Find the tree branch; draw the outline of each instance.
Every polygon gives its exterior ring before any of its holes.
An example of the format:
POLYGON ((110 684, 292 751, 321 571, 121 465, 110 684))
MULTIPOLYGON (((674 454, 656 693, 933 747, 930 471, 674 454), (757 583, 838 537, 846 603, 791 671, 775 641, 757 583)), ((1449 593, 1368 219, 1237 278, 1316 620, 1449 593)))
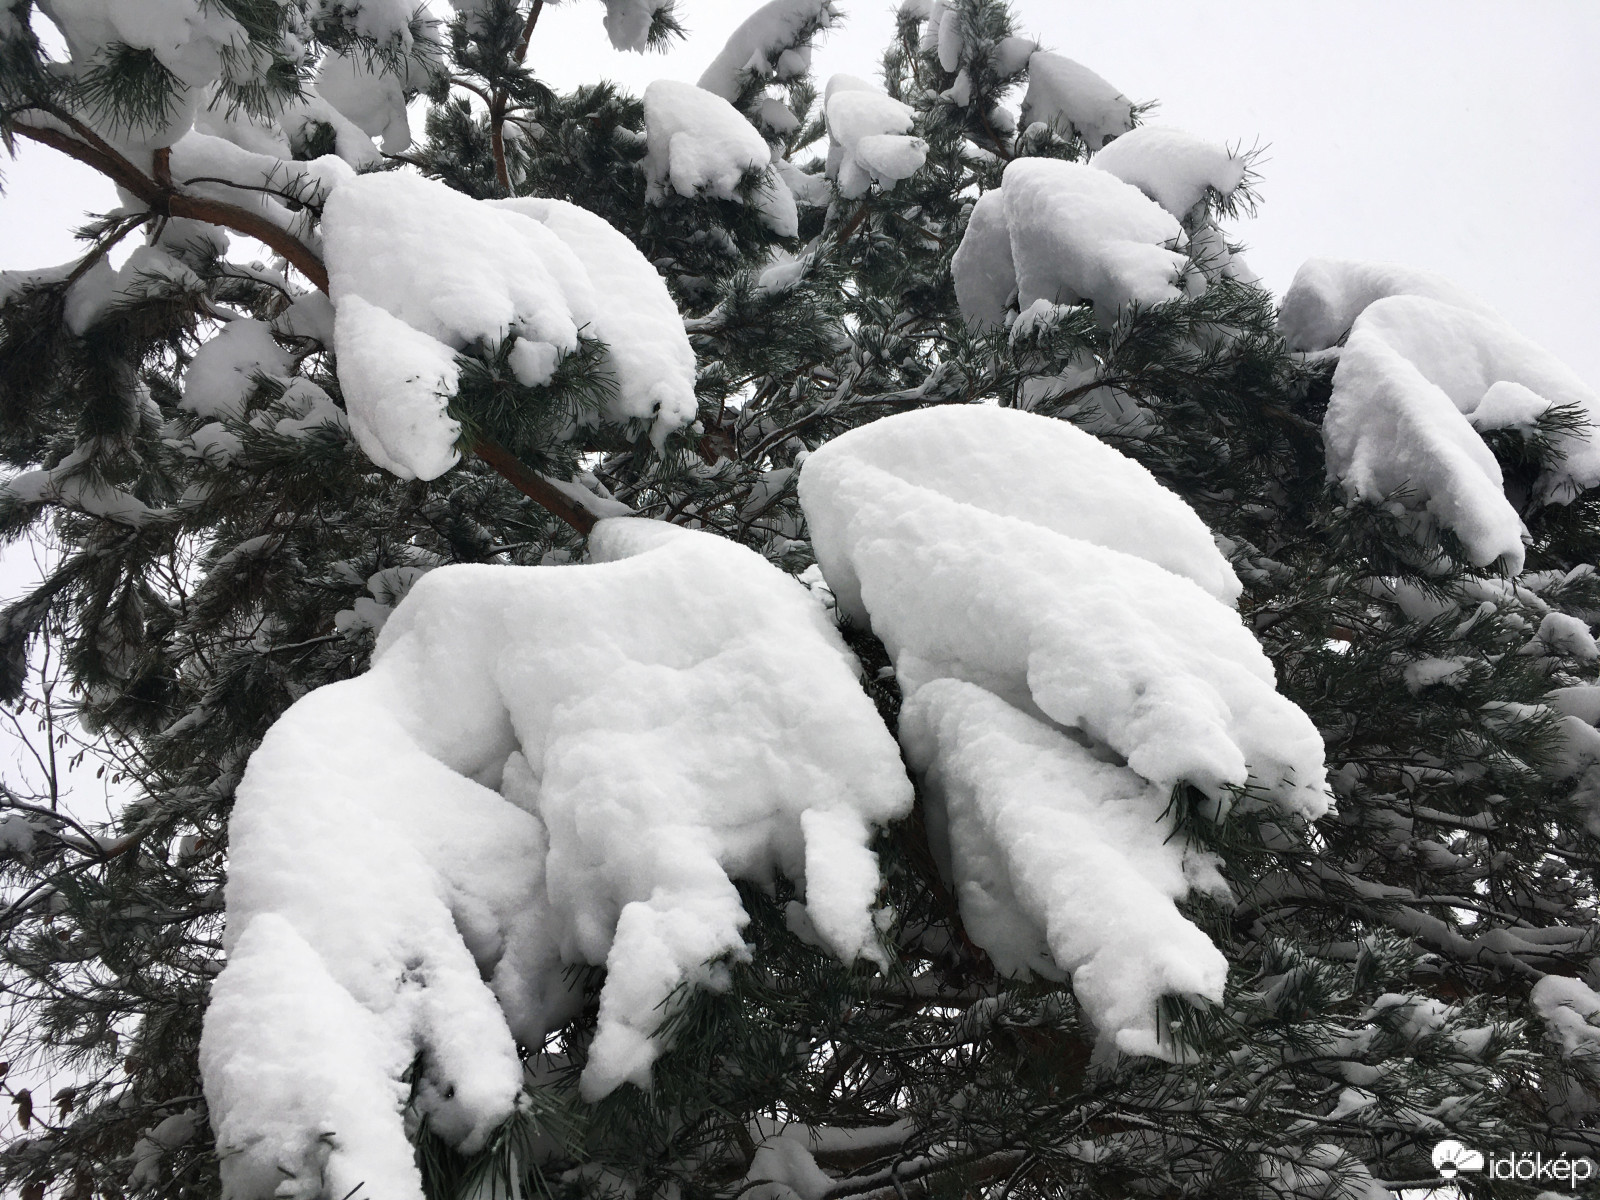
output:
MULTIPOLYGON (((504 141, 504 126, 509 98, 504 88, 496 90, 490 102, 489 117, 492 150, 497 181, 504 193, 509 196, 512 191, 504 141)), ((520 68, 525 59, 533 34, 546 0, 534 0, 518 41, 514 56, 514 64, 520 68)))
POLYGON ((299 239, 257 213, 232 204, 187 194, 161 185, 108 148, 102 150, 64 131, 18 123, 12 127, 18 134, 58 150, 98 170, 160 214, 197 220, 218 226, 259 240, 284 258, 325 294, 329 285, 326 269, 317 255, 299 239))
MULTIPOLYGON (((186 194, 171 186, 168 149, 157 150, 153 163, 158 175, 167 177, 166 186, 141 172, 134 164, 85 129, 81 137, 59 129, 15 123, 12 128, 16 133, 57 150, 95 169, 160 214, 197 220, 255 238, 277 252, 325 294, 329 290, 328 274, 319 256, 304 243, 255 212, 224 202, 186 194)), ((591 508, 537 472, 532 471, 501 446, 486 440, 474 444, 473 451, 521 492, 585 536, 604 514, 591 508)), ((544 2, 536 0, 519 47, 519 62, 544 2)), ((503 154, 497 156, 497 171, 503 168, 503 154)))

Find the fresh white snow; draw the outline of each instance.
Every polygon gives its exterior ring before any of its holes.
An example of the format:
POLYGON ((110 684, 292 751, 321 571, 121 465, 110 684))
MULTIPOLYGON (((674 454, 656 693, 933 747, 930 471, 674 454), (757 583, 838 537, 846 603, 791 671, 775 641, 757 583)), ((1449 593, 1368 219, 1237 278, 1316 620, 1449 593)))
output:
POLYGON ((1092 158, 1091 164, 1138 188, 1176 218, 1184 220, 1213 190, 1225 198, 1232 195, 1243 182, 1247 171, 1245 159, 1222 144, 1211 142, 1170 126, 1155 124, 1132 129, 1108 144, 1092 158))
POLYGON ((1006 298, 1014 287, 1020 309, 1042 300, 1057 304, 1092 300, 1101 316, 1110 319, 1127 303, 1153 304, 1181 296, 1178 283, 1189 260, 1175 248, 1183 241, 1179 221, 1134 186, 1089 165, 1039 158, 1024 158, 1007 164, 998 201, 982 196, 951 266, 964 319, 979 327, 1001 324, 1006 298), (1007 237, 999 237, 1002 220, 1007 237))
POLYGON ((839 436, 806 458, 799 486, 818 561, 843 615, 872 629, 888 648, 906 699, 901 728, 908 759, 932 789, 931 826, 941 834, 968 931, 1003 970, 1065 971, 1102 1034, 1130 1053, 1166 1053, 1153 1024, 1154 1003, 1167 992, 1218 999, 1225 969, 1220 953, 1171 906, 1187 891, 1221 886, 1214 865, 1166 841, 1173 828, 1162 815, 1174 784, 1187 780, 1211 798, 1211 816, 1224 817, 1235 787, 1254 781, 1286 812, 1315 818, 1328 808, 1321 739, 1305 714, 1277 693, 1272 666, 1230 606, 1240 585, 1201 521, 1141 467, 1067 422, 979 404, 928 409, 881 420, 839 436))
POLYGON ((750 174, 764 176, 752 199, 769 226, 781 236, 794 237, 799 229, 795 201, 782 177, 771 169, 772 152, 762 134, 727 100, 698 86, 669 80, 657 80, 647 87, 644 98, 646 119, 647 151, 644 166, 648 182, 646 199, 659 204, 669 190, 685 197, 706 195, 726 200, 741 200, 737 186, 750 174))
POLYGON ((947 677, 916 690, 900 714, 902 738, 911 768, 923 774, 928 801, 937 807, 966 932, 1006 975, 1029 971, 1057 980, 1070 971, 1074 991, 1098 1030, 1127 1054, 1170 1055, 1156 1024, 1156 1001, 1163 995, 1197 995, 1220 1003, 1228 966, 1221 952, 1172 904, 1193 890, 1227 890, 1207 856, 1186 848, 1169 814, 1169 791, 1103 759, 1061 730, 1026 714, 983 688, 947 677))
POLYGON ((826 172, 836 181, 841 196, 850 200, 866 195, 873 185, 888 188, 919 170, 926 160, 926 146, 922 139, 910 135, 914 118, 912 110, 873 85, 850 75, 838 74, 831 77, 825 91, 825 112, 830 141, 826 172))
POLYGON ((738 97, 747 77, 782 80, 797 77, 810 68, 810 39, 804 36, 808 30, 823 30, 840 16, 836 0, 770 0, 756 9, 736 28, 698 81, 700 87, 731 101, 738 97))
POLYGON ((243 418, 244 403, 258 375, 283 377, 291 372, 293 357, 275 342, 267 325, 254 319, 243 318, 229 323, 215 336, 200 346, 185 372, 180 407, 204 417, 243 418))
POLYGON ((1276 692, 1272 666, 1228 604, 1238 585, 1198 519, 1174 520, 1180 502, 1130 459, 1105 472, 1109 448, 1066 422, 991 406, 953 406, 905 414, 841 435, 806 458, 799 486, 819 563, 846 616, 869 623, 888 647, 905 690, 946 675, 978 683, 1024 710, 1081 730, 1119 753, 1144 777, 1165 787, 1187 779, 1225 808, 1230 786, 1244 785, 1251 774, 1289 809, 1315 815, 1325 808, 1321 740, 1305 715, 1276 692), (1070 503, 1098 487, 1123 501, 1078 517, 1070 503), (1030 503, 1059 484, 1058 506, 1030 503), (1027 478, 1018 499, 1008 499, 1009 484, 1027 478))
POLYGON ((648 421, 655 444, 694 418, 694 360, 676 307, 657 272, 625 237, 594 214, 557 200, 475 201, 433 181, 399 172, 357 177, 336 188, 325 205, 322 229, 336 318, 335 335, 340 377, 359 442, 373 460, 404 477, 434 478, 455 462, 458 428, 444 411, 458 381, 454 355, 477 344, 515 337, 530 346, 516 358, 533 382, 577 347, 580 328, 607 343, 607 363, 618 383, 618 394, 605 415, 610 419, 648 421))
POLYGON ((1316 351, 1334 346, 1349 333, 1357 317, 1372 303, 1391 296, 1404 295, 1423 297, 1488 316, 1496 315, 1488 305, 1441 275, 1400 265, 1356 260, 1313 258, 1301 265, 1280 307, 1279 326, 1291 350, 1316 351))
POLYGON ((1028 85, 1021 109, 1023 128, 1040 123, 1079 134, 1091 150, 1099 150, 1110 140, 1134 129, 1133 104, 1120 91, 1087 67, 1053 52, 1037 50, 1028 59, 1028 85))
POLYGON ((1523 562, 1523 521, 1504 493, 1502 472, 1479 432, 1498 428, 1527 429, 1549 407, 1559 404, 1589 418, 1589 428, 1555 437, 1555 454, 1537 476, 1533 501, 1563 503, 1600 482, 1600 448, 1594 441, 1600 418, 1600 399, 1560 362, 1479 305, 1470 307, 1420 294, 1394 294, 1371 301, 1356 316, 1339 359, 1324 427, 1330 476, 1341 480, 1352 497, 1379 501, 1404 488, 1406 506, 1424 512, 1460 537, 1474 563, 1484 566, 1499 560, 1516 572, 1523 562))
POLYGON ((895 746, 857 680, 858 666, 806 589, 736 543, 651 521, 602 521, 590 541, 595 563, 561 568, 448 567, 424 575, 385 623, 369 673, 313 692, 287 711, 249 762, 232 820, 227 936, 229 955, 206 1020, 201 1063, 229 1192, 239 1200, 366 1191, 401 1200, 422 1195, 401 1119, 402 1073, 422 1054, 421 1105, 435 1130, 469 1151, 510 1110, 522 1076, 515 1041, 534 1042, 572 1012, 566 965, 603 963, 608 971, 583 1088, 591 1100, 628 1081, 648 1087, 662 1005, 679 983, 718 987, 717 956, 742 954, 744 916, 730 878, 765 880, 778 870, 807 886, 809 921, 840 957, 879 957, 873 916, 879 869, 866 845, 870 829, 910 810, 911 795, 895 746))

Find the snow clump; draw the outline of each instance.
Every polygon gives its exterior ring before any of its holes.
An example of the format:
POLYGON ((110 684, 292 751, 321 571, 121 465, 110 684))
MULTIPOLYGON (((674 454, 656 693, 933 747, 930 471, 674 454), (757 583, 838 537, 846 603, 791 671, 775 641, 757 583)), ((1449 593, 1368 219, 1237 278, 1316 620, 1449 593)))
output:
POLYGON ((910 108, 869 83, 847 74, 832 75, 826 87, 824 108, 830 140, 826 175, 836 181, 841 196, 851 200, 865 195, 874 184, 887 189, 918 171, 926 161, 927 146, 922 139, 910 135, 915 116, 910 108))
POLYGON ((1037 50, 1028 60, 1028 87, 1020 110, 1024 130, 1039 123, 1078 134, 1091 150, 1100 150, 1110 140, 1134 129, 1133 103, 1116 88, 1094 72, 1075 61, 1049 51, 1037 50))
POLYGON ((1241 587, 1199 518, 1138 465, 1070 424, 1009 409, 963 406, 924 410, 875 422, 834 439, 806 459, 798 486, 819 564, 842 612, 884 640, 907 698, 901 725, 907 755, 944 807, 930 822, 947 830, 949 864, 970 933, 1006 969, 1075 970, 1074 987, 1104 1035, 1129 1052, 1163 1053, 1153 1019, 1156 999, 1170 991, 1221 999, 1222 957, 1171 908, 1192 887, 1220 887, 1215 868, 1174 841, 1165 801, 1180 780, 1201 790, 1219 820, 1245 784, 1262 787, 1285 813, 1314 819, 1329 807, 1320 736, 1304 713, 1277 693, 1272 665, 1231 607, 1241 587), (1104 920, 1111 909, 1139 915, 1128 924, 1104 920))
POLYGON ((757 129, 727 100, 696 85, 661 79, 649 84, 644 95, 647 149, 644 167, 648 182, 646 199, 659 205, 669 190, 687 198, 702 195, 742 202, 739 186, 751 174, 763 177, 753 200, 768 225, 781 236, 792 237, 799 231, 795 200, 781 177, 771 169, 772 150, 757 129))
POLYGON ((805 74, 811 63, 811 38, 837 21, 840 12, 836 0, 769 0, 736 27, 724 46, 699 79, 698 86, 733 102, 739 97, 747 79, 786 81, 805 74))
POLYGON ((336 188, 325 206, 322 227, 335 319, 338 369, 353 432, 369 458, 402 478, 434 478, 455 463, 460 429, 446 409, 459 384, 458 352, 515 336, 510 362, 528 387, 548 383, 561 357, 577 349, 580 329, 605 342, 618 391, 603 415, 611 421, 649 421, 654 444, 695 417, 695 362, 678 311, 658 273, 626 237, 591 212, 553 199, 474 201, 436 182, 398 172, 357 177, 336 188))
POLYGON ((1430 272, 1392 264, 1313 257, 1299 268, 1280 307, 1278 322, 1290 350, 1317 351, 1335 346, 1349 333, 1356 318, 1372 303, 1391 296, 1406 295, 1423 297, 1487 316, 1497 315, 1492 308, 1445 277, 1430 272))
POLYGON ((1513 329, 1484 304, 1436 276, 1381 265, 1314 260, 1300 270, 1283 306, 1280 322, 1292 345, 1325 350, 1348 331, 1333 379, 1333 391, 1323 425, 1330 477, 1340 480, 1353 499, 1397 503, 1452 531, 1462 542, 1472 562, 1483 567, 1498 561, 1519 572, 1525 556, 1519 503, 1567 503, 1582 491, 1600 484, 1600 448, 1594 437, 1600 422, 1600 398, 1558 359, 1513 329), (1480 434, 1503 428, 1533 435, 1541 418, 1557 407, 1588 422, 1576 429, 1555 429, 1550 436, 1552 446, 1527 497, 1507 497, 1501 467, 1480 434))
POLYGON ((1245 180, 1247 165, 1245 158, 1224 146, 1166 125, 1145 125, 1123 134, 1094 156, 1091 164, 1138 188, 1172 215, 1184 221, 1213 191, 1224 198, 1232 196, 1245 180))
POLYGON ((628 518, 600 522, 591 538, 592 565, 556 567, 445 566, 421 577, 385 623, 368 673, 309 693, 277 722, 247 766, 231 823, 226 967, 215 984, 201 1047, 202 1070, 228 1194, 238 1200, 364 1191, 398 1200, 423 1196, 402 1118, 412 1063, 428 1064, 415 1092, 431 1128, 470 1154, 511 1111, 522 1081, 516 1043, 534 1044, 577 1010, 567 967, 604 964, 607 975, 581 1090, 593 1101, 626 1081, 648 1087, 665 1002, 680 983, 717 988, 725 976, 712 960, 743 954, 746 917, 731 879, 767 880, 779 872, 806 885, 806 915, 826 945, 843 959, 882 959, 873 913, 880 881, 870 831, 910 810, 912 795, 895 746, 858 681, 859 666, 808 591, 749 550, 713 535, 628 518))
POLYGON ((1006 165, 1001 188, 981 196, 951 266, 962 316, 975 327, 1002 325, 1012 292, 1020 309, 1042 300, 1055 304, 1092 301, 1101 316, 1110 319, 1127 303, 1153 304, 1177 298, 1188 258, 1176 249, 1184 234, 1176 218, 1134 186, 1092 166, 1042 158, 1024 158, 1006 165))

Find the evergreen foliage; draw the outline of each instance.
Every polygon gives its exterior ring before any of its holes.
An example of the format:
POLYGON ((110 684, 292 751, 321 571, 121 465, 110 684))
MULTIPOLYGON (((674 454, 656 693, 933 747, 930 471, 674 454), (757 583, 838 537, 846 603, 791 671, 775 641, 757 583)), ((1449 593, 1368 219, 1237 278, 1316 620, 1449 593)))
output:
MULTIPOLYGON (((835 1179, 819 1200, 965 1196, 1366 1197, 1434 1182, 1433 1143, 1600 1157, 1600 1071, 1547 1033, 1528 996, 1544 975, 1596 978, 1597 799, 1548 693, 1598 682, 1581 640, 1546 636, 1548 614, 1600 615, 1596 495, 1537 507, 1529 481, 1583 415, 1556 410, 1533 435, 1489 438, 1534 541, 1519 579, 1470 565, 1455 539, 1328 482, 1320 433, 1334 362, 1286 348, 1269 293, 1196 260, 1205 291, 1103 320, 1085 304, 1030 311, 1002 331, 974 332, 958 314, 949 266, 975 201, 1019 155, 1085 160, 1091 150, 1072 129, 1007 127, 996 115, 1026 76, 995 50, 1018 30, 1002 0, 957 0, 965 57, 950 71, 924 35, 927 6, 907 5, 883 64, 886 91, 913 108, 928 162, 896 186, 802 210, 798 239, 780 239, 746 201, 697 196, 646 203, 643 103, 606 83, 556 95, 523 61, 542 1, 492 0, 459 15, 439 42, 415 19, 405 40, 363 35, 357 6, 216 0, 249 34, 226 60, 207 103, 262 117, 307 86, 315 56, 328 48, 432 69, 425 139, 371 168, 416 170, 470 196, 556 196, 597 212, 629 236, 666 277, 698 355, 699 422, 662 446, 593 418, 615 386, 591 337, 540 387, 517 383, 505 343, 462 352, 462 448, 498 443, 525 467, 647 516, 720 533, 797 574, 813 561, 794 486, 803 456, 837 434, 886 415, 937 404, 1002 403, 1083 425, 1148 467, 1214 529, 1247 587, 1239 607, 1326 742, 1338 810, 1306 829, 1245 805, 1216 825, 1179 789, 1184 834, 1219 854, 1234 895, 1186 907, 1232 966, 1221 1008, 1168 1004, 1175 1063, 1100 1050, 1066 983, 1003 978, 966 935, 917 813, 879 844, 898 957, 886 972, 843 964, 797 935, 785 912, 794 888, 742 886, 752 958, 728 965, 728 989, 684 995, 650 1093, 626 1086, 592 1106, 577 1097, 596 1005, 527 1053, 523 1105, 481 1152, 465 1157, 423 1124, 411 1130, 431 1197, 786 1196, 750 1178, 760 1141, 785 1120, 838 1132, 814 1157, 835 1179), (774 283, 774 255, 799 257, 804 269, 774 283)), ((80 822, 52 782, 3 794, 5 1089, 21 1128, 0 1159, 0 1186, 27 1197, 212 1196, 221 1188, 195 1061, 208 984, 218 971, 229 808, 243 765, 273 720, 306 691, 363 671, 382 621, 420 573, 452 563, 541 564, 581 557, 584 538, 479 455, 432 481, 400 480, 374 467, 339 420, 314 420, 314 394, 342 405, 330 335, 312 319, 297 263, 246 264, 221 254, 201 215, 161 191, 86 225, 81 260, 0 284, 0 458, 14 471, 50 470, 49 488, 0 491, 0 535, 52 547, 43 582, 0 612, 6 700, 49 749, 105 762, 128 799, 107 825, 80 822), (268 323, 292 364, 285 377, 257 376, 236 409, 208 414, 183 406, 186 367, 220 327, 242 316, 268 323), (141 237, 182 267, 132 275, 96 307, 80 297, 116 245, 141 237)), ((0 11, 0 120, 9 141, 39 129, 105 157, 98 133, 164 121, 189 90, 149 52, 124 45, 78 72, 51 68, 24 0, 0 11)), ((781 94, 797 121, 769 139, 798 162, 825 138, 820 86, 806 75, 774 82, 749 74, 736 105, 754 118, 764 95, 781 94)), ((884 648, 863 630, 847 630, 883 719, 893 730, 900 700, 884 648)), ((1248 187, 1188 217, 1190 232, 1251 202, 1248 187)), ((332 144, 327 124, 296 147, 303 159, 332 144)), ((651 41, 674 32, 662 8, 651 41)))

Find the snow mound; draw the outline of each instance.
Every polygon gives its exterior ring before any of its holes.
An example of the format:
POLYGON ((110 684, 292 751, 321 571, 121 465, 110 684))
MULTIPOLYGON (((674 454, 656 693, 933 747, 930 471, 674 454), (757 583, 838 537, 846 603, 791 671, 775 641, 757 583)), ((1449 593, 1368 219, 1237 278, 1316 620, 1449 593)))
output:
POLYGON ((244 415, 244 401, 251 391, 256 375, 281 376, 289 374, 293 364, 293 357, 275 343, 268 325, 251 319, 240 319, 230 323, 198 349, 185 372, 180 407, 204 417, 241 419, 244 415))
POLYGON ((516 337, 524 384, 545 383, 560 356, 577 350, 580 329, 604 340, 619 390, 604 416, 612 420, 649 420, 658 447, 670 431, 694 419, 694 357, 665 283, 631 243, 599 217, 555 199, 477 202, 433 181, 397 172, 356 177, 334 189, 325 206, 322 225, 341 383, 359 443, 374 461, 403 477, 434 478, 455 462, 458 428, 445 409, 458 381, 454 355, 478 344, 516 337))
POLYGON ((738 199, 737 186, 748 173, 767 171, 771 155, 765 139, 728 100, 694 85, 668 80, 656 80, 644 90, 647 150, 644 166, 648 182, 648 197, 657 203, 668 187, 685 198, 705 193, 726 200, 738 199))
POLYGON ((1593 439, 1600 422, 1600 399, 1567 367, 1495 316, 1420 295, 1394 295, 1370 303, 1356 319, 1334 375, 1333 392, 1323 427, 1330 477, 1340 479, 1353 497, 1378 501, 1404 488, 1406 505, 1423 511, 1461 538, 1473 563, 1486 566, 1500 558, 1519 571, 1523 560, 1523 523, 1504 491, 1501 470, 1479 432, 1498 428, 1527 429, 1549 407, 1560 405, 1586 415, 1590 427, 1555 436, 1553 453, 1535 481, 1533 501, 1563 503, 1600 482, 1600 448, 1593 439))
POLYGON ((1052 979, 1071 972, 1073 989, 1098 1031, 1126 1053, 1167 1056, 1156 1023, 1157 1001, 1164 995, 1197 995, 1220 1003, 1227 970, 1225 956, 1172 904, 1197 886, 1226 889, 1209 858, 1185 848, 1169 814, 1169 794, 1126 768, 1108 764, 1069 736, 972 684, 941 678, 919 689, 902 710, 900 728, 910 766, 925 777, 925 799, 939 810, 964 927, 1005 975, 1031 971, 1052 979))
POLYGON ((977 326, 1001 324, 1010 290, 1016 290, 1018 306, 1025 309, 1039 299, 1054 303, 1092 302, 1107 319, 1128 302, 1152 304, 1180 297, 1178 282, 1188 261, 1177 249, 1183 231, 1174 217, 1132 185, 1088 165, 1028 157, 1006 165, 998 201, 982 196, 951 265, 964 319, 977 326))
POLYGON ((664 1003, 679 984, 718 986, 717 957, 742 954, 745 916, 730 878, 769 879, 776 871, 807 884, 807 915, 827 945, 845 959, 880 956, 872 913, 879 882, 870 828, 910 811, 911 795, 896 748, 857 681, 858 666, 806 589, 736 543, 651 521, 601 521, 590 540, 596 563, 573 567, 445 567, 423 575, 385 623, 369 673, 310 693, 279 719, 248 764, 232 819, 226 967, 216 983, 202 1041, 202 1067, 229 1194, 239 1199, 365 1191, 402 1200, 423 1194, 402 1129, 403 1073, 422 1055, 419 1103, 432 1128, 468 1152, 510 1111, 521 1080, 516 1041, 534 1042, 575 1010, 563 970, 571 963, 608 968, 582 1089, 593 1100, 627 1081, 647 1087, 664 1003))
POLYGON ((955 405, 885 419, 836 438, 807 458, 798 484, 819 564, 847 617, 870 625, 888 648, 907 696, 936 678, 955 678, 978 684, 1024 712, 1076 729, 1125 758, 1131 770, 1164 789, 1187 780, 1225 810, 1233 789, 1254 779, 1287 810, 1316 817, 1327 808, 1321 739, 1305 714, 1277 693, 1272 665, 1227 603, 1239 586, 1197 518, 1141 468, 1068 423, 1008 409, 955 405))
POLYGON ((840 14, 835 0, 771 0, 754 11, 734 31, 698 81, 698 86, 731 101, 738 99, 747 75, 765 81, 770 78, 782 81, 803 75, 809 68, 811 56, 810 39, 815 33, 830 26, 840 14))
POLYGON ((683 326, 682 317, 661 275, 626 236, 604 219, 582 207, 556 199, 521 198, 488 202, 543 223, 576 255, 586 271, 601 305, 587 315, 587 328, 608 346, 607 362, 618 383, 618 394, 607 413, 612 420, 653 420, 652 439, 658 447, 670 431, 693 422, 698 408, 695 395, 696 361, 683 326))
POLYGON ((1357 317, 1372 303, 1391 296, 1416 295, 1488 316, 1496 315, 1488 305, 1441 275, 1393 264, 1314 257, 1300 267, 1281 305, 1278 324, 1291 350, 1316 351, 1334 346, 1350 331, 1357 317))
POLYGON ((1547 1036, 1561 1044, 1563 1057, 1593 1064, 1600 1059, 1600 1009, 1600 996, 1579 979, 1547 974, 1532 987, 1529 999, 1545 1026, 1547 1036))
POLYGON ((974 206, 962 239, 952 259, 951 270, 959 309, 967 324, 979 329, 996 329, 1004 326, 1007 310, 1019 291, 1003 189, 993 189, 980 196, 974 206))
POLYGON ((850 75, 833 75, 826 88, 824 106, 830 141, 826 174, 836 181, 841 196, 851 200, 865 195, 874 184, 887 189, 918 171, 926 161, 927 146, 922 139, 910 135, 915 116, 910 108, 868 83, 850 75))
POLYGON ((1211 189, 1225 197, 1231 196, 1244 181, 1246 166, 1244 159, 1221 145, 1165 125, 1146 125, 1131 130, 1117 138, 1093 157, 1092 165, 1138 188, 1180 221, 1201 203, 1211 189))
POLYGON ((657 12, 669 6, 670 0, 604 0, 606 11, 603 23, 610 41, 616 50, 644 53, 649 47, 649 34, 657 12))
POLYGON ((967 931, 1004 973, 1071 974, 1075 992, 1103 1036, 1128 1053, 1170 1055, 1155 1022, 1156 1002, 1166 994, 1221 1000, 1226 960, 1172 904, 1192 890, 1226 890, 1212 859, 1184 848, 1168 808, 1174 784, 1187 780, 1211 797, 1210 816, 1225 816, 1234 788, 1253 780, 1286 812, 1314 819, 1328 808, 1321 739, 1305 714, 1275 692, 1272 666, 1229 606, 1240 586, 1198 517, 1142 468, 1068 423, 995 406, 948 406, 887 418, 844 434, 806 458, 798 485, 819 565, 846 618, 869 624, 888 649, 906 700, 899 725, 908 763, 924 780, 934 847, 954 885, 967 931))
POLYGON ((1039 123, 1066 128, 1080 135, 1091 150, 1099 150, 1109 141, 1134 129, 1133 104, 1112 85, 1093 71, 1072 60, 1048 51, 1037 50, 1028 59, 1028 86, 1021 108, 1023 128, 1039 123))
POLYGON ((697 86, 669 80, 657 80, 645 90, 647 151, 644 166, 648 182, 647 200, 660 204, 670 190, 684 197, 703 195, 740 202, 739 184, 752 172, 765 176, 753 199, 768 225, 782 236, 793 237, 799 231, 795 200, 784 180, 771 169, 772 150, 757 129, 728 100, 697 86))

